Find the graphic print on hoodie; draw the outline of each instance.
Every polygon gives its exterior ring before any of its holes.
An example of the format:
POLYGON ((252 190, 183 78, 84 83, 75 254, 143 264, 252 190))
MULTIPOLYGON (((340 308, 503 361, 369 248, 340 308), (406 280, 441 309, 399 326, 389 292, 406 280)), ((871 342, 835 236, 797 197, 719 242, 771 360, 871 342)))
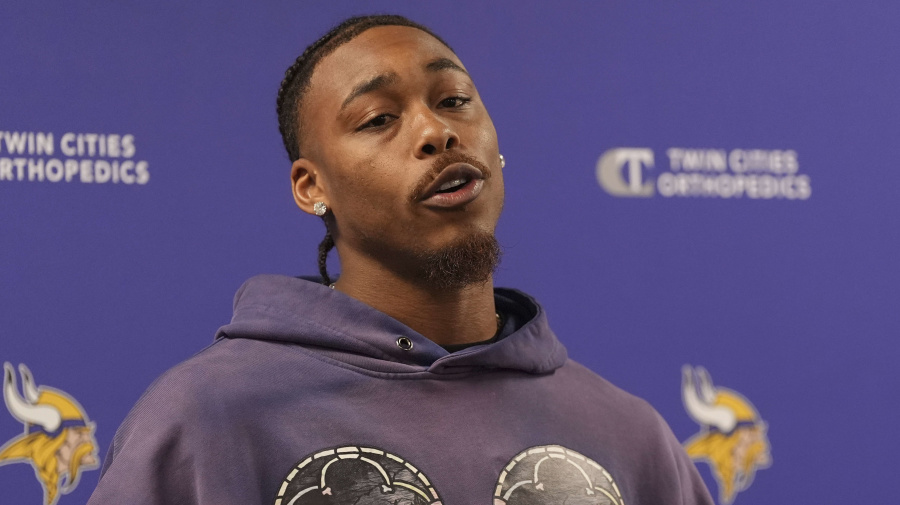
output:
POLYGON ((143 395, 115 435, 98 486, 88 504, 254 504, 301 505, 314 503, 335 505, 402 504, 483 505, 567 504, 713 504, 698 473, 662 419, 647 403, 624 392, 568 358, 540 306, 523 292, 495 289, 497 309, 516 321, 517 328, 500 341, 450 353, 396 320, 327 286, 296 278, 266 275, 249 279, 236 294, 233 320, 219 330, 214 344, 164 374, 143 395), (397 345, 401 336, 410 340, 412 347, 397 345))
MULTIPOLYGON (((424 474, 411 464, 396 456, 379 449, 364 447, 340 447, 319 452, 305 459, 290 473, 279 491, 274 505, 317 505, 330 503, 364 505, 387 503, 398 505, 441 505, 441 498, 424 474)), ((516 456, 501 474, 494 494, 494 505, 559 504, 581 504, 624 505, 618 489, 608 472, 591 460, 576 452, 557 446, 543 446, 529 449, 516 456)))

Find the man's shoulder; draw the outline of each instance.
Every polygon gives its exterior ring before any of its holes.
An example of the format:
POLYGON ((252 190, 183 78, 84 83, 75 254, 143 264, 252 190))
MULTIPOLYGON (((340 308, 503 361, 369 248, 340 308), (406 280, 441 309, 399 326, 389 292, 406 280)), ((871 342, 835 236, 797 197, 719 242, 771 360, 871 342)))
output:
POLYGON ((207 391, 216 386, 221 388, 244 375, 248 369, 255 367, 261 358, 260 353, 276 354, 279 343, 259 342, 247 340, 233 340, 221 338, 195 354, 162 373, 148 389, 148 393, 157 390, 167 391, 175 389, 188 393, 196 391, 207 391))
POLYGON ((573 389, 570 393, 578 397, 586 404, 598 406, 604 411, 604 416, 610 420, 627 423, 637 429, 650 429, 659 430, 666 425, 657 411, 649 402, 621 388, 579 362, 569 358, 564 365, 557 371, 573 389))
POLYGON ((664 419, 652 405, 643 399, 625 391, 581 364, 570 359, 555 373, 565 376, 565 384, 574 384, 574 395, 577 399, 581 419, 590 419, 590 440, 584 443, 584 447, 603 447, 595 452, 601 463, 606 462, 611 472, 620 477, 619 484, 638 502, 665 503, 676 496, 682 499, 692 499, 691 503, 712 503, 694 466, 664 419))
MULTIPOLYGON (((153 417, 160 411, 181 413, 181 418, 202 417, 210 421, 217 414, 227 417, 229 409, 240 408, 269 388, 280 384, 279 374, 289 367, 293 369, 302 368, 307 357, 292 346, 276 342, 241 339, 219 339, 201 351, 164 372, 147 388, 130 413, 129 417, 153 417)), ((166 422, 177 422, 178 418, 168 417, 166 422)), ((297 379, 293 378, 293 382, 298 386, 297 379)), ((298 374, 302 378, 306 374, 298 374)))

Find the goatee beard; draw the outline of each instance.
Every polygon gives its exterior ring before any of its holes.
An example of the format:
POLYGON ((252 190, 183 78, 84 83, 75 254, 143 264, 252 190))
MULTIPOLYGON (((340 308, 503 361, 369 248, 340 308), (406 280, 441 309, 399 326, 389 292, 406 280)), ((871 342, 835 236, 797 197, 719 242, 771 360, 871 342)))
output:
POLYGON ((455 243, 438 250, 428 251, 420 251, 415 254, 418 263, 421 267, 420 275, 422 281, 430 286, 448 290, 457 289, 476 284, 483 284, 490 280, 492 275, 500 263, 502 252, 499 244, 493 233, 483 232, 477 232, 455 243))

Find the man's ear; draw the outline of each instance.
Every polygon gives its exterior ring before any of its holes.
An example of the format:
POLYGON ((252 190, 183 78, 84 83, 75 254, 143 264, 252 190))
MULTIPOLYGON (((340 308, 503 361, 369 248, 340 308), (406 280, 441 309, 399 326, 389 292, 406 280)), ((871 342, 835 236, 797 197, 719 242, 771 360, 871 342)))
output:
POLYGON ((330 203, 325 186, 325 178, 314 163, 308 159, 302 157, 293 163, 291 171, 292 189, 294 199, 297 205, 304 211, 310 214, 315 214, 313 207, 317 202, 321 202, 330 207, 330 203))

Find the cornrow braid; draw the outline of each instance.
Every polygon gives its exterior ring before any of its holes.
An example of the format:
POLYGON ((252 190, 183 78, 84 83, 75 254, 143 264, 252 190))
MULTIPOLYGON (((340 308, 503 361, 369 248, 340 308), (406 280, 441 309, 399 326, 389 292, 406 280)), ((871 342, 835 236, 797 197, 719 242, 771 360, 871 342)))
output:
POLYGON ((319 271, 325 285, 330 285, 332 282, 327 270, 327 258, 329 253, 334 246, 334 241, 330 230, 327 230, 327 223, 326 226, 326 232, 325 236, 318 246, 318 263, 319 271))
MULTIPOLYGON (((305 94, 308 90, 311 78, 316 66, 324 57, 370 28, 381 26, 405 26, 418 29, 430 35, 452 50, 448 44, 427 28, 399 15, 372 15, 348 18, 333 28, 322 37, 306 48, 303 52, 286 71, 278 91, 276 107, 280 133, 289 158, 292 163, 301 157, 300 142, 301 135, 300 112, 305 94)), ((326 221, 326 236, 319 245, 318 263, 320 272, 326 285, 331 283, 326 266, 328 253, 334 246, 333 236, 326 221)))

